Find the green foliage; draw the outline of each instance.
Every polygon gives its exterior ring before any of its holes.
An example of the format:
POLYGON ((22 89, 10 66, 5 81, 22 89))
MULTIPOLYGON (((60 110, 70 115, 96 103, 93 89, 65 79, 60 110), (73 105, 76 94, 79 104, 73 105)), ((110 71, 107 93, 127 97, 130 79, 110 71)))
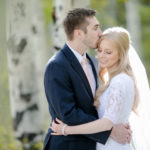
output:
POLYGON ((117 0, 116 3, 116 10, 114 10, 114 11, 116 15, 116 19, 112 18, 110 13, 109 12, 110 7, 111 7, 108 2, 109 1, 104 0, 98 1, 100 0, 92 0, 91 2, 91 6, 92 8, 97 10, 97 17, 100 22, 101 28, 103 30, 109 27, 113 26, 117 26, 119 22, 120 27, 121 26, 125 26, 125 0, 117 0))
MULTIPOLYGON (((3 126, 0 126, 0 138, 1 136, 0 141, 0 150, 22 150, 21 145, 15 141, 14 134, 13 136, 12 129, 8 128, 8 125, 7 127, 3 126)), ((10 128, 10 125, 9 126, 10 128)))
MULTIPOLYGON (((14 135, 13 130, 11 127, 11 125, 10 123, 7 127, 2 125, 2 127, 0 124, 0 138, 1 136, 0 141, 0 150, 23 150, 22 147, 21 143, 15 139, 14 135)), ((35 150, 42 150, 43 146, 43 142, 42 141, 40 142, 35 144, 34 143, 30 149, 35 150)), ((27 142, 26 140, 25 142, 27 142)))
POLYGON ((146 5, 140 5, 140 14, 141 20, 143 25, 150 25, 150 17, 149 19, 150 15, 150 6, 146 5))
POLYGON ((42 1, 43 9, 45 20, 46 25, 48 25, 51 21, 52 17, 53 5, 52 0, 40 0, 42 1))
MULTIPOLYGON (((150 64, 150 51, 149 49, 150 45, 149 47, 150 35, 150 26, 149 28, 150 22, 150 18, 149 20, 150 12, 150 5, 149 6, 145 3, 142 5, 140 5, 140 14, 141 18, 142 30, 142 50, 143 54, 144 62, 148 76, 148 77, 150 81, 150 66, 149 68, 150 64)), ((150 4, 150 2, 148 3, 150 4)))
POLYGON ((117 3, 124 3, 128 0, 117 0, 117 3))
POLYGON ((95 9, 97 12, 97 17, 100 22, 100 26, 102 30, 103 30, 109 26, 112 26, 110 25, 115 24, 115 22, 110 16, 108 12, 108 1, 104 0, 99 0, 101 1, 97 0, 91 0, 91 8, 95 9))
POLYGON ((140 3, 145 4, 150 6, 150 0, 139 0, 139 2, 142 2, 140 3))
POLYGON ((126 25, 126 17, 125 10, 126 12, 125 7, 125 5, 124 0, 120 0, 117 4, 117 8, 116 11, 117 11, 116 16, 117 14, 116 20, 117 18, 117 24, 120 26, 125 27, 126 25))
POLYGON ((34 144, 31 149, 34 150, 42 150, 43 148, 43 142, 41 140, 41 142, 34 144))
POLYGON ((106 7, 108 3, 108 1, 104 0, 91 0, 91 7, 97 10, 98 11, 102 11, 103 8, 103 11, 106 7))

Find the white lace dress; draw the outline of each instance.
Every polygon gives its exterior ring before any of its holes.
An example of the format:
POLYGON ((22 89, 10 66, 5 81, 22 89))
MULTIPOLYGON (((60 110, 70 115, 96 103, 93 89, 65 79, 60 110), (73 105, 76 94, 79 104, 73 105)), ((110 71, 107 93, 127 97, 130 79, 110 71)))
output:
MULTIPOLYGON (((122 74, 117 75, 114 77, 112 79, 109 86, 105 91, 100 97, 100 105, 98 109, 99 118, 101 118, 103 117, 108 119, 112 121, 114 124, 127 123, 128 121, 129 116, 131 112, 134 100, 134 83, 131 77, 124 73, 120 73, 122 74)), ((124 145, 120 144, 115 141, 110 137, 109 138, 105 145, 98 143, 97 144, 96 150, 132 150, 130 144, 126 144, 124 145)))

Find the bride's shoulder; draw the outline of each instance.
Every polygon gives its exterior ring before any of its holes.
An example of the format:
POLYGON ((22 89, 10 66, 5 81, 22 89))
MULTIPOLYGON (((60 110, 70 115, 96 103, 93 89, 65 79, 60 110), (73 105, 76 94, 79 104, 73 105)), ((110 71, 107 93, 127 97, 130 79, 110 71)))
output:
POLYGON ((117 75, 112 78, 111 83, 112 84, 116 84, 125 85, 129 85, 134 84, 133 78, 127 74, 125 73, 121 73, 117 75))

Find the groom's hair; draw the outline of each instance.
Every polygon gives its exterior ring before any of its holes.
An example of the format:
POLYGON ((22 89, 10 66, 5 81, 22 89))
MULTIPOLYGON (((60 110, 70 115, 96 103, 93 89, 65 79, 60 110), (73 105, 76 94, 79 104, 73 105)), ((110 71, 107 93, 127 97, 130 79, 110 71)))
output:
POLYGON ((96 11, 91 9, 83 8, 76 8, 74 9, 69 11, 67 15, 64 20, 64 28, 68 39, 71 40, 73 39, 73 33, 75 29, 80 29, 84 31, 86 34, 87 30, 87 27, 89 23, 87 20, 88 17, 92 17, 96 15, 96 11))

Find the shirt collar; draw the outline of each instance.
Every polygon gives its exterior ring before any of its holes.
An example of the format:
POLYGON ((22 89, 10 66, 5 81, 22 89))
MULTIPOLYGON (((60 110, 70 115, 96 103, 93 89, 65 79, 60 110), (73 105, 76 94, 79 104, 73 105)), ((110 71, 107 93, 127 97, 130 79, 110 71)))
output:
POLYGON ((86 54, 85 52, 83 56, 76 51, 72 48, 70 47, 68 43, 66 43, 67 45, 74 54, 78 60, 81 65, 81 63, 83 58, 86 58, 86 54))

